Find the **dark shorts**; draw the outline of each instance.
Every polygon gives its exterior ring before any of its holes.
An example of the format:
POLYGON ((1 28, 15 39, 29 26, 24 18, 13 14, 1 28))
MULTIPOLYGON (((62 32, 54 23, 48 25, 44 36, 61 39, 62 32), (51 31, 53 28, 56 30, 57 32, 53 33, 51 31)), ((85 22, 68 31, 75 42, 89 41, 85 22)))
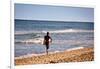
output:
POLYGON ((49 42, 45 42, 46 48, 47 49, 49 49, 49 42))

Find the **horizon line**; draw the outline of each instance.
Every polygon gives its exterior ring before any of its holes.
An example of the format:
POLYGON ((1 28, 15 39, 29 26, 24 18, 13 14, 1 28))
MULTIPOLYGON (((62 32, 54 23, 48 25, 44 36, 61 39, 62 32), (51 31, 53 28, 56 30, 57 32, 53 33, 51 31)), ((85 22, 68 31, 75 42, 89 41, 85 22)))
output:
MULTIPOLYGON (((33 20, 38 21, 57 21, 61 22, 59 21, 64 22, 93 22, 94 24, 94 21, 70 21, 58 20, 44 20, 40 19, 42 20, 38 19, 33 19, 33 20)), ((16 20, 31 20, 32 21, 32 19, 13 19, 16 20)))

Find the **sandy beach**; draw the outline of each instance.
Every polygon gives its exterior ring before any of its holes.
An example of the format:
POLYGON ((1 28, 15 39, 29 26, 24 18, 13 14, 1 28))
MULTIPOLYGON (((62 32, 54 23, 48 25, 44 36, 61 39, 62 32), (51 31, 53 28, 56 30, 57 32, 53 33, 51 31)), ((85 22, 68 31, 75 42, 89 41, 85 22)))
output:
POLYGON ((77 49, 73 50, 75 49, 71 50, 67 50, 63 52, 58 52, 46 55, 47 54, 36 56, 32 55, 34 56, 24 57, 15 59, 15 65, 22 65, 37 64, 46 64, 55 63, 59 63, 74 62, 78 62, 93 61, 94 59, 94 48, 79 48, 81 49, 77 49))

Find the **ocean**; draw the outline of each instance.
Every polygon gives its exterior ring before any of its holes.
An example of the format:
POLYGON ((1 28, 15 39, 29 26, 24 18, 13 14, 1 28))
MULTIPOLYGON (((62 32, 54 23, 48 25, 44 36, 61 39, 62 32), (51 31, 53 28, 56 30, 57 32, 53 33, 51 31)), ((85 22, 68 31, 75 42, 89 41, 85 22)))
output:
POLYGON ((50 32, 50 36, 52 37, 52 43, 50 43, 50 47, 49 52, 57 52, 64 51, 68 49, 79 47, 94 47, 94 23, 92 22, 75 22, 59 21, 51 21, 35 20, 23 20, 15 19, 15 23, 14 26, 15 24, 14 39, 15 43, 14 47, 15 51, 15 57, 16 57, 32 54, 41 54, 45 53, 45 46, 43 44, 43 39, 46 34, 46 32, 50 32))

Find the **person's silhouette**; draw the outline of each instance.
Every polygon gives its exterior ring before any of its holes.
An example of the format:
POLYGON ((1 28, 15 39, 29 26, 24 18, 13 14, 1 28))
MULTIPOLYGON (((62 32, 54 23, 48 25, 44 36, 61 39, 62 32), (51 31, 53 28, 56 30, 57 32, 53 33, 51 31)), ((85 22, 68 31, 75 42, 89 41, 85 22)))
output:
POLYGON ((46 54, 48 54, 49 44, 51 41, 52 43, 52 39, 49 35, 49 32, 47 32, 47 33, 44 37, 44 42, 43 43, 46 47, 46 54))

